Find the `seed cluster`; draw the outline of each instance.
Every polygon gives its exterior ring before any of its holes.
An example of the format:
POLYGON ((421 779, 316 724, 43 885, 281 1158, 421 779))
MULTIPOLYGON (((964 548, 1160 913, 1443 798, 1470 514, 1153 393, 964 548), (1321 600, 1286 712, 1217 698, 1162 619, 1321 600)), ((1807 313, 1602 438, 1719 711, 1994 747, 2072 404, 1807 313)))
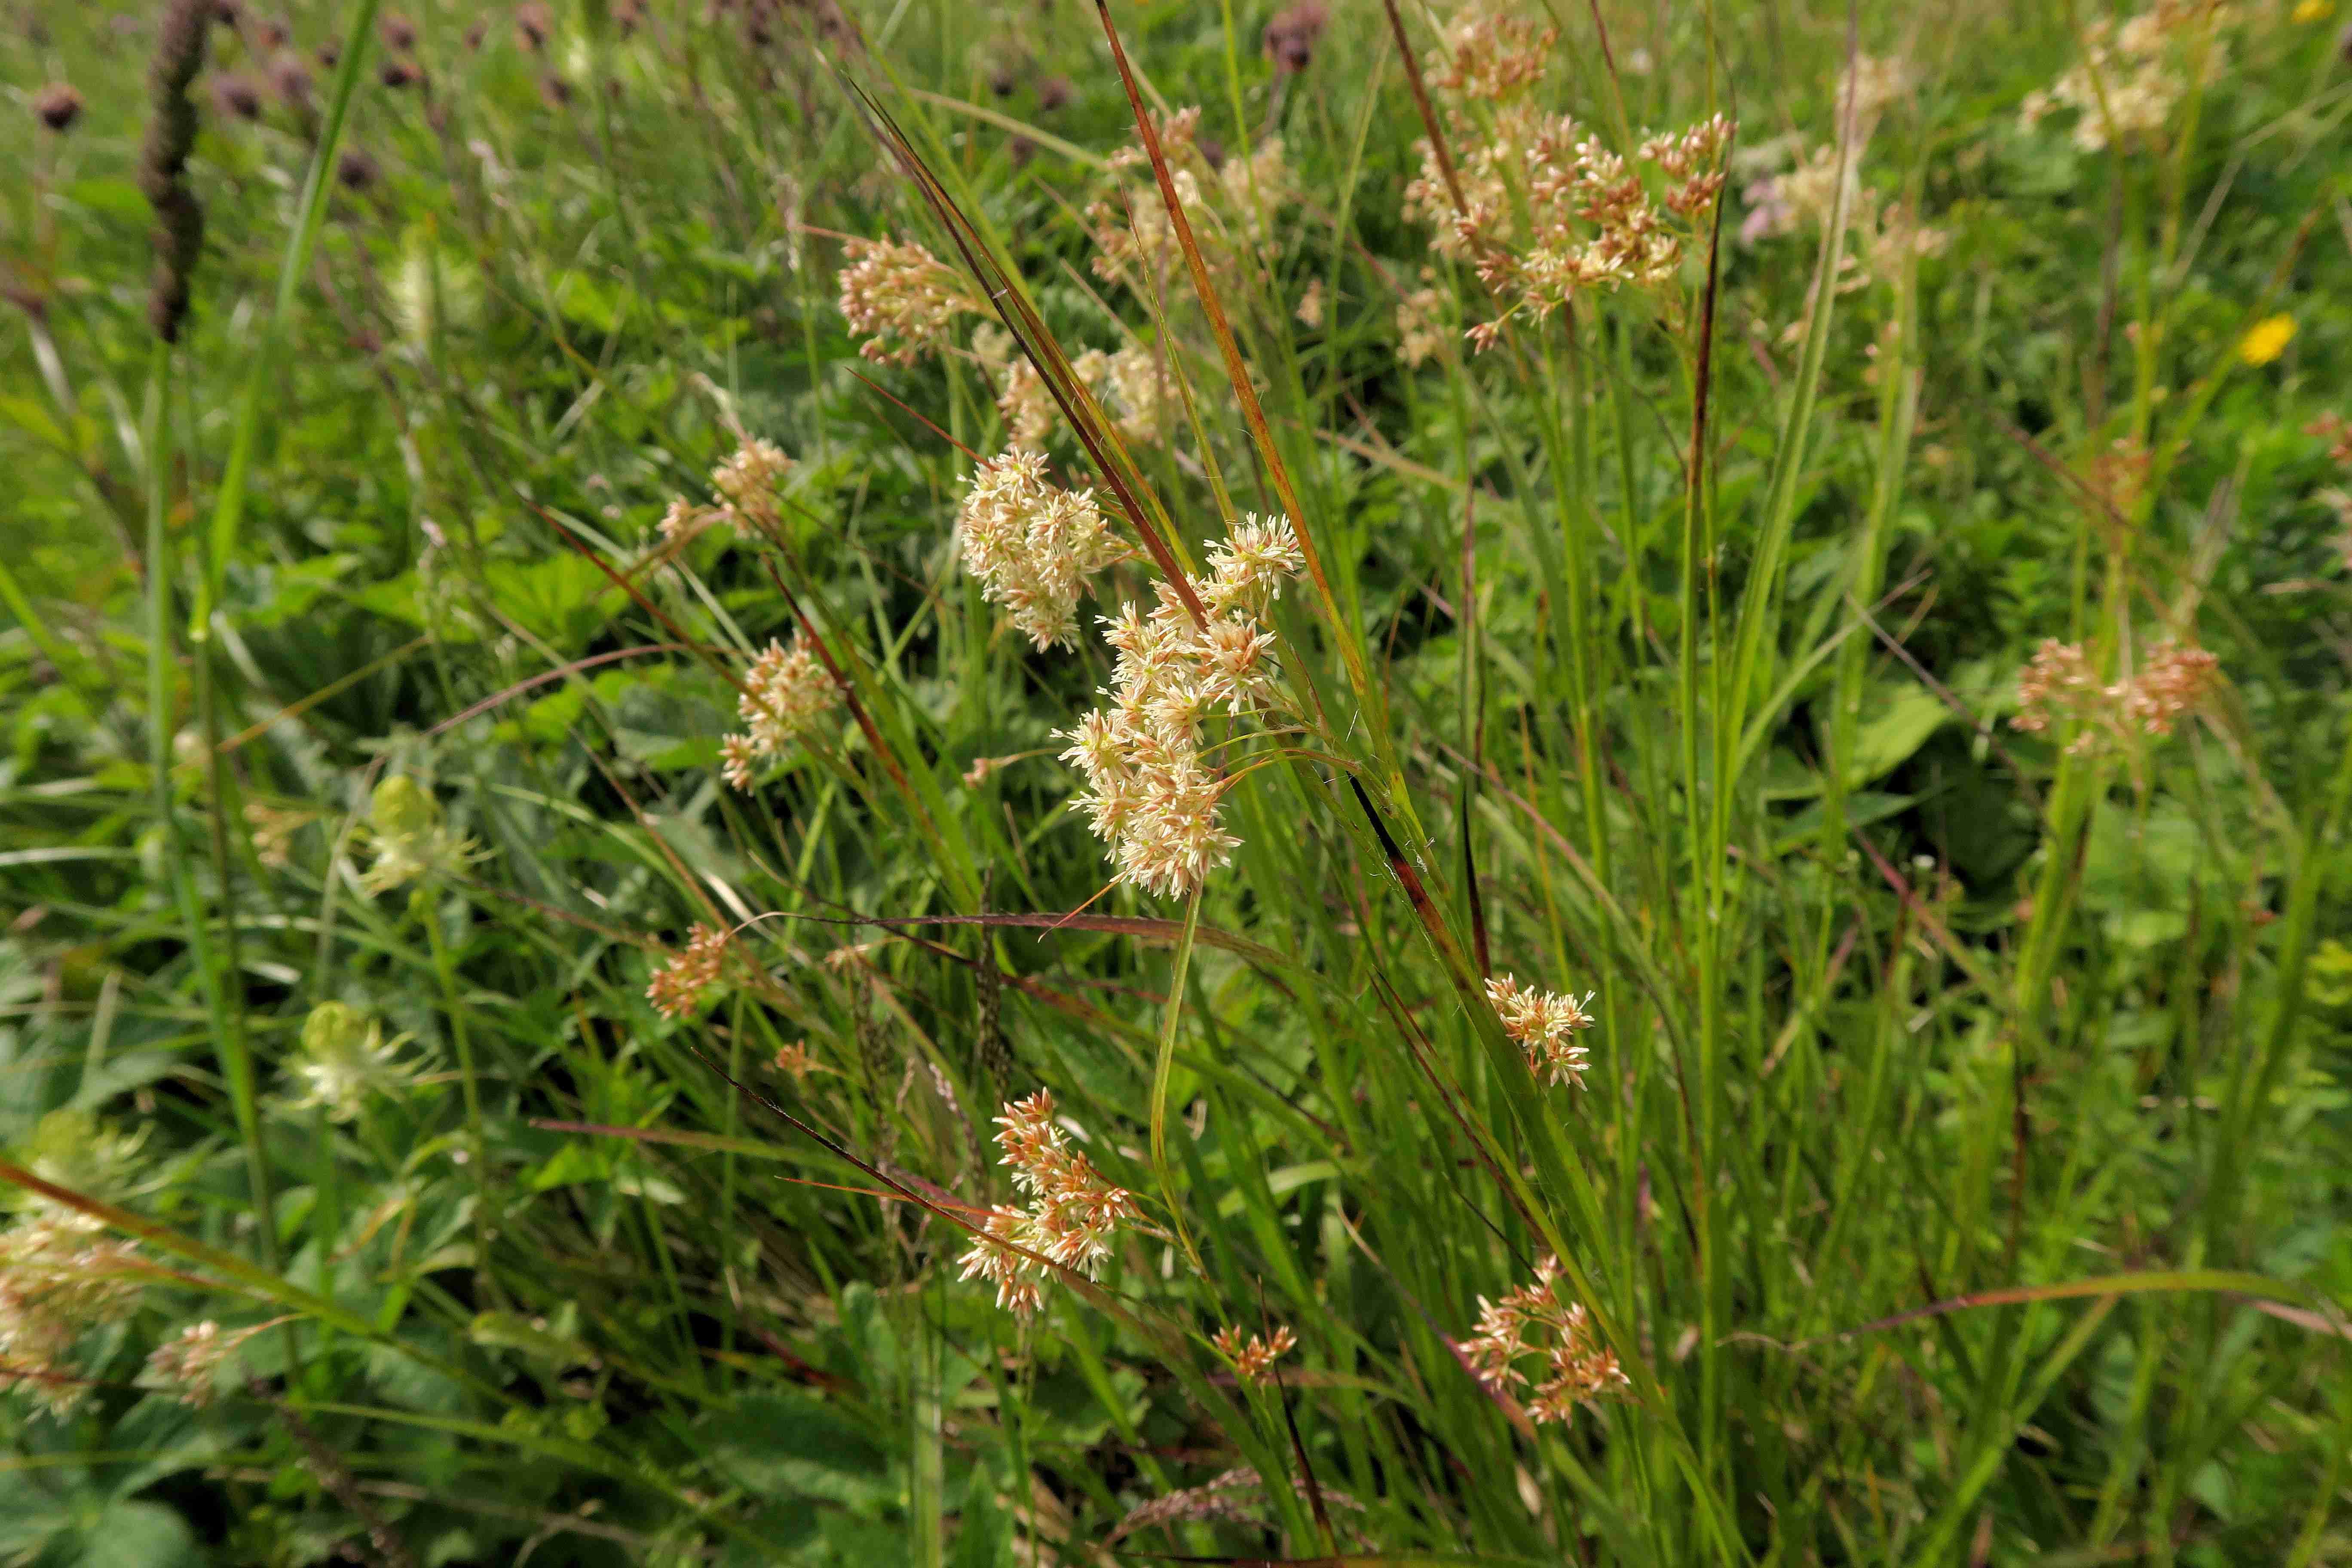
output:
POLYGON ((16 1379, 29 1384, 35 1400, 55 1415, 65 1415, 79 1405, 88 1389, 83 1381, 59 1370, 67 1352, 84 1331, 127 1318, 138 1304, 146 1269, 133 1243, 100 1235, 99 1223, 71 1210, 44 1206, 0 1233, 0 1383, 16 1379))
POLYGON ((718 981, 727 952, 727 933, 719 928, 697 922, 684 949, 667 960, 653 975, 646 991, 648 1000, 661 1016, 676 1020, 694 1011, 705 992, 718 981))

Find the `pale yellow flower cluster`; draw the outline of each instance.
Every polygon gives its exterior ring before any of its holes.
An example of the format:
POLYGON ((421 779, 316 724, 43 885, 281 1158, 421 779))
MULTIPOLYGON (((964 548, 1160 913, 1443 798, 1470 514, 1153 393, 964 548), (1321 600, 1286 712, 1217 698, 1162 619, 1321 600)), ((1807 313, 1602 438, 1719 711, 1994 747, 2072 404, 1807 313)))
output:
POLYGON ((1142 1217, 1131 1194, 1105 1181, 1084 1152, 1073 1148, 1055 1118, 1051 1092, 1042 1089, 1025 1099, 1006 1104, 996 1121, 1002 1163, 1017 1188, 1032 1200, 1025 1209, 996 1205, 961 1259, 961 1279, 983 1278, 997 1286, 997 1305, 1026 1317, 1043 1304, 1041 1283, 1051 1272, 1038 1258, 1098 1279, 1118 1229, 1142 1217))
POLYGON ((64 1368, 65 1354, 86 1330, 121 1321, 136 1309, 147 1272, 133 1243, 102 1236, 100 1223, 73 1210, 49 1205, 26 1215, 0 1234, 0 1385, 17 1380, 28 1387, 35 1401, 55 1416, 70 1413, 85 1396, 88 1384, 64 1368))
POLYGON ((140 1384, 167 1393, 192 1408, 204 1409, 215 1402, 217 1372, 249 1332, 224 1336, 216 1321, 205 1320, 186 1327, 149 1354, 140 1384))
POLYGON ((1517 95, 1541 79, 1549 68, 1550 51, 1559 37, 1557 26, 1537 23, 1491 5, 1480 4, 1468 6, 1445 27, 1440 50, 1426 62, 1425 69, 1432 87, 1466 98, 1499 101, 1517 95))
MULTIPOLYGON (((1153 120, 1173 186, 1207 264, 1215 271, 1229 268, 1241 251, 1266 248, 1277 237, 1277 218, 1300 197, 1299 184, 1280 137, 1268 137, 1244 154, 1215 160, 1199 141, 1200 109, 1195 105, 1153 120)), ((1155 301, 1186 266, 1172 220, 1153 176, 1118 187, 1090 204, 1086 215, 1096 246, 1091 267, 1099 279, 1121 283, 1143 300, 1155 301)), ((1108 161, 1114 176, 1149 168, 1149 155, 1139 144, 1123 148, 1108 161)))
POLYGON ((1076 605, 1091 577, 1125 553, 1089 490, 1067 491, 1046 481, 1043 454, 1016 447, 982 464, 972 476, 959 518, 959 544, 964 564, 982 584, 985 598, 1004 607, 1008 619, 1041 650, 1058 645, 1075 646, 1077 633, 1076 605))
POLYGON ((1551 30, 1478 9, 1454 24, 1430 71, 1434 87, 1455 100, 1444 105, 1446 140, 1456 153, 1452 179, 1432 140, 1419 141, 1422 170, 1404 193, 1405 214, 1433 226, 1432 250, 1444 257, 1468 260, 1504 307, 1501 316, 1470 328, 1473 344, 1490 347, 1508 318, 1525 309, 1539 320, 1584 291, 1662 287, 1676 276, 1689 235, 1704 231, 1723 187, 1720 160, 1734 133, 1733 122, 1717 114, 1678 133, 1647 135, 1634 156, 1655 172, 1663 189, 1658 197, 1625 156, 1603 144, 1569 115, 1545 112, 1528 94, 1548 68, 1551 30))
POLYGON ((674 1020, 693 1012, 707 989, 718 981, 727 952, 727 933, 719 928, 699 923, 692 926, 687 946, 655 972, 646 993, 657 1013, 674 1020))
POLYGON ((2160 0, 2118 26, 2109 17, 2095 17, 2082 29, 2082 58, 2046 89, 2029 93, 2020 107, 2021 121, 2029 130, 2055 110, 2065 109, 2077 114, 2072 140, 2083 151, 2097 152, 2116 143, 2145 147, 2156 142, 2188 89, 2192 58, 2204 79, 2212 80, 2225 63, 2226 43, 2219 29, 2236 19, 2233 8, 2221 0, 2160 0))
POLYGON ((2197 708, 2218 680, 2218 660, 2210 651, 2165 640, 2150 649, 2138 673, 2110 683, 2100 682, 2080 644, 2065 644, 2045 638, 2019 680, 2019 712, 2011 720, 2014 729, 2037 733, 2071 720, 2083 726, 2067 751, 2081 755, 2138 735, 2161 738, 2169 734, 2180 717, 2197 708))
POLYGON ((758 762, 783 753, 840 700, 839 688, 817 658, 803 630, 796 628, 790 647, 772 639, 747 674, 738 705, 740 716, 747 721, 747 731, 725 736, 721 745, 723 777, 736 789, 750 789, 758 762))
POLYGON ((1556 1258, 1547 1257, 1538 1261, 1533 1283, 1512 1289, 1497 1302, 1479 1298, 1481 1311, 1474 1336, 1457 1345, 1479 1380, 1497 1394, 1526 1385, 1533 1388, 1526 1405, 1537 1424, 1567 1423, 1579 1406, 1620 1392, 1631 1383, 1613 1352, 1600 1343, 1582 1304, 1560 1300, 1559 1288, 1563 1272, 1556 1258), (1530 1356, 1541 1357, 1544 1370, 1539 1382, 1532 1380, 1517 1364, 1530 1356))
POLYGON ((769 530, 781 521, 775 493, 777 482, 794 465, 793 459, 772 442, 740 433, 737 447, 710 471, 710 483, 719 498, 716 505, 700 504, 680 497, 672 499, 656 526, 665 543, 675 545, 689 540, 712 524, 723 524, 740 532, 750 524, 769 530))
POLYGON ((907 364, 941 346, 958 316, 986 310, 964 278, 917 242, 852 238, 844 247, 850 264, 840 273, 838 308, 853 332, 865 339, 859 353, 871 361, 907 364))
POLYGON ((1245 1342, 1240 1326, 1228 1326, 1213 1336, 1214 1347, 1234 1365, 1237 1377, 1245 1382, 1256 1383, 1268 1376, 1274 1362, 1296 1347, 1297 1338, 1288 1326, 1277 1326, 1270 1336, 1249 1335, 1245 1342))
POLYGON ((1506 1034, 1525 1051, 1530 1067, 1552 1084, 1570 1083, 1580 1089, 1589 1058, 1586 1048, 1573 1041, 1572 1036, 1594 1023, 1588 1010, 1592 998, 1589 994, 1583 1000, 1521 986, 1511 975, 1487 979, 1486 993, 1506 1034))
POLYGON ((1424 286, 1405 294, 1399 302, 1397 315, 1401 357, 1409 367, 1417 367, 1444 350, 1450 338, 1446 294, 1428 281, 1433 274, 1423 268, 1424 286))
POLYGON ((1171 586, 1160 584, 1156 606, 1146 616, 1131 605, 1102 623, 1118 657, 1108 702, 1055 738, 1070 742, 1063 756, 1084 774, 1087 786, 1076 801, 1096 834, 1110 844, 1117 880, 1170 898, 1190 893, 1238 846, 1218 821, 1224 777, 1202 753, 1200 723, 1213 709, 1241 715, 1271 688, 1276 641, 1258 618, 1284 579, 1300 569, 1304 557, 1288 519, 1251 516, 1234 526, 1212 556, 1212 572, 1191 584, 1206 614, 1199 622, 1171 586))
POLYGON ((1089 349, 1071 363, 1075 373, 1104 404, 1125 439, 1142 445, 1159 445, 1166 440, 1181 410, 1174 388, 1156 352, 1149 345, 1132 342, 1110 353, 1089 349))
POLYGON ((1918 79, 1910 65, 1901 58, 1857 54, 1840 73, 1836 92, 1837 111, 1841 117, 1850 116, 1855 127, 1867 127, 1880 118, 1886 110, 1912 90, 1918 79))
POLYGON ((996 405, 1003 422, 1008 446, 1042 451, 1054 428, 1059 408, 1049 387, 1026 355, 1020 352, 1010 332, 992 322, 974 331, 971 350, 997 385, 996 405))

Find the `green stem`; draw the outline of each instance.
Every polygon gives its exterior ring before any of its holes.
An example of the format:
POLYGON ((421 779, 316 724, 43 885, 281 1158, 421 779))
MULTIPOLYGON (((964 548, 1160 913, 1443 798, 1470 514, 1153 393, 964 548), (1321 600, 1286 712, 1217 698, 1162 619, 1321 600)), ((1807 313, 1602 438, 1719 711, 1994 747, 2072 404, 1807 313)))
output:
MULTIPOLYGON (((142 420, 147 468, 148 702, 153 809, 184 933, 205 993, 214 1049, 247 1156, 249 1189, 264 1258, 273 1271, 280 1266, 271 1177, 259 1127, 253 1066, 241 1006, 229 994, 236 977, 235 946, 228 948, 226 974, 214 945, 180 828, 172 775, 174 740, 171 542, 166 524, 169 474, 164 447, 171 346, 159 341, 153 348, 142 420)), ((226 913, 226 829, 219 820, 219 758, 214 756, 214 847, 226 913)), ((204 648, 194 658, 199 707, 209 710, 210 689, 204 648)), ((234 916, 226 922, 234 944, 234 916)))

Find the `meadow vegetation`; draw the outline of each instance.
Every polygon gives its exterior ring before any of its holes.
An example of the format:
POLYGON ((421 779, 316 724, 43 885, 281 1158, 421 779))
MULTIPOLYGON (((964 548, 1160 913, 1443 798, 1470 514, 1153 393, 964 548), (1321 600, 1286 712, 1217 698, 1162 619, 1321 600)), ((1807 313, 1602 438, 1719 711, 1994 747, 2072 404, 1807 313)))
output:
POLYGON ((0 26, 0 1564, 882 1563, 2309 1564, 2352 1560, 2352 845, 2351 16, 2332 0, 1202 2, 1064 0, 179 0, 121 12, 26 0, 0 26))

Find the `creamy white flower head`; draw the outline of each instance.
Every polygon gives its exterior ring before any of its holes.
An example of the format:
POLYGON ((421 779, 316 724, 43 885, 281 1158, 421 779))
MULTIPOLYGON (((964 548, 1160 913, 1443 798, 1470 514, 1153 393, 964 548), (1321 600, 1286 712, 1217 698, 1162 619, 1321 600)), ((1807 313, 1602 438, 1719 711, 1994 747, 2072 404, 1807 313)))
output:
POLYGON ((982 464, 974 473, 959 517, 958 542, 966 567, 981 581, 984 596, 1006 609, 1007 618, 1040 649, 1076 643, 1077 602, 1093 576, 1125 554, 1089 490, 1066 491, 1045 480, 1043 453, 1015 447, 982 464))
POLYGON ((758 762, 787 752, 800 736, 814 729, 821 718, 840 701, 840 690, 801 629, 796 628, 790 647, 773 638, 747 673, 738 706, 748 730, 722 740, 723 775, 733 788, 749 789, 758 762))

